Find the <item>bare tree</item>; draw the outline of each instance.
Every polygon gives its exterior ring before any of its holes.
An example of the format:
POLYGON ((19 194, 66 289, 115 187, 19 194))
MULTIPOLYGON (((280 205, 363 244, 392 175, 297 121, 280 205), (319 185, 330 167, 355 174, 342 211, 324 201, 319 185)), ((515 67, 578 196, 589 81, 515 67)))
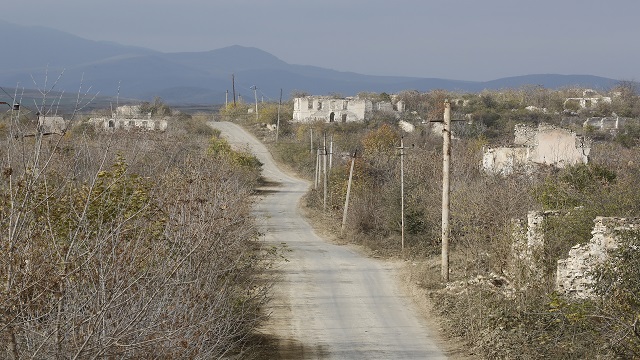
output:
MULTIPOLYGON (((268 283, 258 279, 271 258, 272 251, 258 247, 257 234, 251 215, 251 192, 258 175, 258 169, 242 157, 213 157, 206 152, 207 139, 180 132, 169 134, 126 132, 90 136, 69 133, 46 136, 39 125, 17 112, 12 115, 11 130, 3 143, 0 212, 2 235, 0 258, 0 276, 3 280, 0 304, 1 357, 51 359, 74 358, 219 358, 239 351, 249 335, 264 318, 261 308, 267 299, 268 283)), ((43 91, 42 109, 49 108, 48 91, 43 91)), ((81 108, 84 95, 79 95, 76 111, 81 108)))

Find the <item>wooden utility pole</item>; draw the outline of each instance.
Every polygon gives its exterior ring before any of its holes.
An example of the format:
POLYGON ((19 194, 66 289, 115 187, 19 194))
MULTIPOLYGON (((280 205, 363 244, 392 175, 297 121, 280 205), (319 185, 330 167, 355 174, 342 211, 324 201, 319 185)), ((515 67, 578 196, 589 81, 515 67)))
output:
POLYGON ((315 187, 313 188, 317 189, 319 185, 320 164, 320 154, 321 150, 317 148, 316 153, 316 161, 315 180, 315 187))
POLYGON ((400 149, 400 156, 401 164, 400 170, 401 184, 401 248, 403 252, 404 250, 405 226, 404 202, 404 164, 403 166, 404 158, 404 150, 403 137, 401 137, 401 141, 399 149, 400 149))
POLYGON ((443 179, 442 202, 442 237, 441 274, 442 278, 445 282, 449 282, 449 240, 450 230, 449 226, 450 192, 450 169, 451 147, 451 106, 449 101, 445 100, 444 106, 443 147, 443 179))
POLYGON ((341 230, 341 236, 343 232, 346 224, 349 202, 351 186, 354 168, 354 165, 357 153, 356 149, 353 154, 350 170, 347 189, 343 215, 341 230))

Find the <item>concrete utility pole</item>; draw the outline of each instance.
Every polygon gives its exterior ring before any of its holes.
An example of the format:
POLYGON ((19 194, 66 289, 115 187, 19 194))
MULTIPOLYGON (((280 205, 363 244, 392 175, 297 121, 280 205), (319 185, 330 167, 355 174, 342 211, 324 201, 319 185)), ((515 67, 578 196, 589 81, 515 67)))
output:
POLYGON ((327 161, 327 157, 328 153, 327 150, 326 137, 326 133, 324 133, 323 140, 323 211, 327 212, 326 211, 327 203, 327 186, 328 182, 327 161))
POLYGON ((256 121, 258 121, 258 109, 257 92, 257 86, 255 85, 254 84, 251 88, 254 92, 255 105, 256 121))
POLYGON ((400 155, 401 165, 400 169, 401 183, 401 248, 403 252, 404 250, 405 226, 404 202, 404 164, 403 166, 404 158, 404 150, 403 137, 401 137, 401 141, 399 149, 400 149, 400 155))
POLYGON ((280 112, 282 101, 282 93, 283 91, 281 87, 280 91, 280 95, 278 107, 277 111, 277 115, 276 134, 275 141, 277 144, 278 140, 279 131, 280 123, 280 112))
POLYGON ((234 109, 236 106, 236 99, 235 82, 235 77, 233 73, 232 76, 232 89, 233 101, 234 109))
POLYGON ((353 154, 351 166, 349 175, 347 191, 346 196, 344 208, 343 215, 341 230, 341 236, 343 232, 346 224, 349 202, 351 186, 354 168, 354 165, 357 153, 356 149, 353 154))
POLYGON ((450 192, 450 168, 451 146, 451 106, 449 101, 445 100, 443 136, 443 180, 442 203, 442 243, 441 266, 441 274, 442 278, 445 282, 449 282, 449 240, 450 230, 449 226, 450 192))
POLYGON ((319 185, 320 169, 320 157, 321 151, 322 150, 318 149, 316 151, 316 161, 315 180, 315 185, 314 189, 317 189, 319 185))
POLYGON ((333 148, 333 136, 332 134, 330 138, 329 153, 329 172, 331 172, 332 166, 333 148))

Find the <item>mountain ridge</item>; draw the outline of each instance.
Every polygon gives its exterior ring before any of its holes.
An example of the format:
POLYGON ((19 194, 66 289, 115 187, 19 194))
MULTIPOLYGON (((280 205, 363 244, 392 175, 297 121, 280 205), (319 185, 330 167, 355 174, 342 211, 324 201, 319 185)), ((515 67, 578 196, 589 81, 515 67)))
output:
POLYGON ((396 92, 407 90, 427 91, 437 89, 467 92, 516 88, 526 85, 540 85, 547 88, 578 86, 600 89, 607 89, 617 84, 619 80, 589 75, 534 74, 501 78, 485 82, 400 76, 382 76, 335 70, 309 65, 289 64, 276 56, 258 48, 235 45, 203 52, 187 52, 165 53, 140 47, 121 45, 113 42, 88 40, 72 34, 37 26, 21 26, 0 20, 0 32, 12 35, 12 50, 0 58, 0 87, 44 87, 45 79, 57 78, 63 72, 55 87, 67 91, 76 91, 82 82, 102 95, 112 96, 118 93, 126 97, 147 100, 159 95, 168 103, 200 104, 205 103, 224 104, 226 91, 231 92, 233 73, 237 93, 244 95, 252 92, 255 85, 263 98, 276 100, 282 88, 285 94, 299 91, 317 95, 336 93, 348 96, 363 92, 396 92))

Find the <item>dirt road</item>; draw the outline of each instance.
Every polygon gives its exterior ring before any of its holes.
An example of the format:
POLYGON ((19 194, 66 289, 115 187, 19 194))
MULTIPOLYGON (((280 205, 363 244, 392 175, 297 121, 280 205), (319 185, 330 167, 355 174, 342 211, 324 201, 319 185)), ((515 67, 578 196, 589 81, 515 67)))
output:
POLYGON ((300 214, 298 207, 299 200, 308 189, 309 184, 282 172, 275 164, 268 151, 259 141, 235 124, 216 121, 212 126, 220 130, 234 147, 249 149, 264 163, 263 174, 270 181, 278 184, 270 187, 255 209, 267 242, 286 245, 290 251, 284 254, 289 261, 281 265, 282 279, 276 284, 271 319, 263 331, 277 339, 278 346, 273 358, 288 359, 446 359, 409 299, 403 296, 394 281, 392 265, 362 256, 352 248, 330 244, 318 236, 300 214))

